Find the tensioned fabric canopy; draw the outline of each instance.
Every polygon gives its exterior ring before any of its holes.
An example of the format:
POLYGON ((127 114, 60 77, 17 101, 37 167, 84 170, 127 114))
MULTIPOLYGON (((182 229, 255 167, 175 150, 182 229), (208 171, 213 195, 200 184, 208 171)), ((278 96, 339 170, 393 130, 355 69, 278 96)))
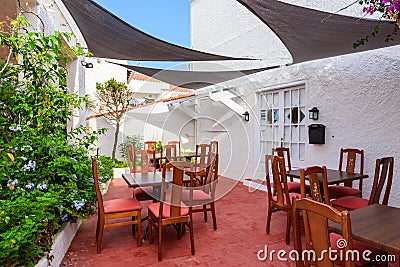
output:
POLYGON ((329 13, 293 5, 274 0, 236 0, 239 2, 261 19, 280 38, 291 54, 293 58, 293 63, 297 63, 357 52, 358 52, 400 44, 399 38, 395 36, 395 42, 385 42, 386 35, 391 33, 394 28, 393 22, 385 21, 381 21, 373 19, 363 19, 329 13), (352 44, 357 40, 371 34, 373 28, 379 23, 381 29, 378 37, 371 37, 367 43, 353 50, 352 44))
POLYGON ((118 59, 144 61, 209 61, 222 60, 243 59, 245 58, 234 58, 207 53, 189 49, 166 42, 151 36, 126 23, 106 10, 96 3, 91 0, 62 0, 62 1, 75 21, 86 41, 89 51, 96 57, 118 59))
POLYGON ((213 85, 226 81, 262 71, 277 68, 280 66, 275 66, 257 69, 246 70, 236 71, 188 71, 166 70, 153 68, 149 68, 110 62, 111 63, 122 66, 135 71, 139 72, 155 79, 163 81, 169 84, 186 88, 191 89, 198 89, 206 86, 213 85))

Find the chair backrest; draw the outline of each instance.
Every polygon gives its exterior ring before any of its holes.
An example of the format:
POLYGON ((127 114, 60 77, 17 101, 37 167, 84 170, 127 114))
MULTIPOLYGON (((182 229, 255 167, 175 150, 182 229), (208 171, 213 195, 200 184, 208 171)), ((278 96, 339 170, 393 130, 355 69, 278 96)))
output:
POLYGON ((379 203, 382 192, 386 182, 386 187, 384 196, 382 201, 382 205, 387 205, 388 203, 391 187, 392 184, 394 159, 393 157, 387 157, 381 158, 376 160, 376 164, 375 171, 374 180, 370 197, 369 201, 369 205, 376 203, 379 203))
MULTIPOLYGON (((163 167, 162 175, 161 198, 161 202, 168 204, 170 209, 170 217, 181 217, 182 202, 182 198, 183 178, 185 173, 188 169, 192 171, 194 170, 194 164, 191 162, 185 162, 174 162, 166 163, 163 167), (171 183, 167 187, 166 174, 172 167, 173 177, 171 183), (169 192, 166 190, 169 189, 169 192)), ((162 218, 163 211, 164 205, 160 205, 159 214, 160 218, 162 218)), ((193 176, 191 176, 190 182, 191 186, 190 188, 193 188, 193 176)), ((188 201, 192 202, 192 198, 188 201)), ((194 194, 189 194, 192 196, 194 194)))
POLYGON ((300 186, 302 198, 306 198, 306 191, 305 180, 309 180, 310 190, 310 195, 313 200, 330 205, 330 200, 328 187, 327 176, 327 171, 325 166, 320 167, 318 166, 313 166, 305 169, 300 169, 300 186), (322 178, 322 192, 321 189, 321 184, 319 179, 320 175, 322 178))
POLYGON ((138 150, 134 152, 133 172, 137 172, 146 173, 153 171, 155 170, 150 168, 154 167, 154 150, 138 150), (138 171, 136 164, 138 160, 140 163, 140 171, 138 171))
POLYGON ((273 196, 276 196, 276 203, 282 206, 285 206, 286 201, 289 207, 290 206, 289 195, 287 183, 286 169, 285 168, 284 160, 282 157, 270 155, 265 155, 265 164, 266 178, 268 194, 269 199, 272 199, 273 196), (272 174, 272 179, 273 183, 271 183, 270 171, 272 174))
POLYGON ((214 153, 215 152, 210 152, 210 163, 207 167, 206 172, 206 176, 204 181, 204 185, 202 187, 203 191, 211 195, 211 198, 214 199, 215 195, 216 186, 218 179, 218 154, 214 153))
POLYGON ((359 164, 360 169, 359 167, 358 173, 363 174, 364 166, 364 150, 355 149, 351 148, 347 148, 343 149, 343 147, 340 152, 339 169, 339 170, 343 170, 343 165, 345 157, 346 159, 345 171, 351 173, 356 173, 355 169, 357 160, 358 157, 360 159, 359 164))
POLYGON ((209 159, 209 153, 211 150, 211 145, 209 144, 200 144, 196 145, 196 160, 199 165, 200 169, 202 169, 206 168, 209 163, 208 161, 209 159))
POLYGON ((164 145, 165 146, 162 146, 161 155, 165 160, 166 158, 166 162, 176 161, 177 154, 176 145, 164 145))
MULTIPOLYGON (((331 206, 315 201, 304 198, 302 199, 294 199, 292 210, 294 230, 294 246, 299 256, 304 255, 305 257, 300 260, 296 261, 296 266, 309 266, 310 264, 323 267, 328 266, 333 267, 334 263, 327 252, 330 251, 331 246, 328 228, 328 221, 332 221, 341 225, 342 229, 342 238, 347 241, 347 245, 344 247, 343 252, 344 257, 352 254, 347 252, 353 249, 350 214, 348 211, 344 211, 340 212, 331 206), (301 220, 300 211, 302 212, 305 232, 306 244, 306 249, 302 248, 300 225, 301 220), (308 259, 308 255, 312 254, 303 253, 305 250, 315 252, 316 259, 308 259), (323 255, 323 259, 317 259, 323 255)), ((355 262, 347 259, 344 263, 346 267, 351 267, 355 266, 355 262)))
POLYGON ((285 165, 287 169, 287 171, 289 171, 291 170, 291 166, 290 155, 289 148, 287 147, 277 147, 272 149, 272 154, 275 155, 276 155, 285 159, 286 163, 285 165))
POLYGON ((212 141, 211 140, 210 146, 211 144, 211 152, 218 154, 219 153, 218 149, 219 143, 218 145, 218 141, 214 141, 216 140, 212 141))
POLYGON ((104 209, 102 196, 101 191, 99 185, 98 175, 97 168, 97 162, 95 157, 92 157, 92 166, 93 176, 96 193, 97 200, 98 204, 98 211, 100 214, 104 214, 104 209))
POLYGON ((130 171, 130 173, 133 173, 135 163, 134 162, 134 145, 132 144, 127 144, 126 147, 127 158, 128 164, 130 171))
POLYGON ((144 144, 144 150, 156 150, 156 145, 157 145, 156 141, 145 141, 144 144))
POLYGON ((177 154, 180 154, 181 152, 181 146, 180 141, 170 141, 169 140, 168 145, 172 145, 175 146, 175 150, 177 154))

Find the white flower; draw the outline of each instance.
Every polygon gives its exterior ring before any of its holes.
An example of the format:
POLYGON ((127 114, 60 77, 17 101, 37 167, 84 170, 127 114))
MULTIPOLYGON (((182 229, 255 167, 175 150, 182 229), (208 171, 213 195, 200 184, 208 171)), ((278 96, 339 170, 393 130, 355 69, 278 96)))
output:
POLYGON ((37 185, 37 187, 39 190, 43 190, 42 191, 47 189, 47 185, 43 182, 42 183, 37 185))
POLYGON ((36 186, 32 183, 28 183, 25 187, 28 189, 31 189, 35 187, 36 186))
POLYGON ((27 160, 27 158, 22 156, 20 158, 25 161, 27 160))
POLYGON ((10 130, 15 132, 20 131, 22 130, 20 126, 18 125, 13 125, 15 126, 10 126, 9 129, 10 130))
POLYGON ((75 200, 73 206, 76 210, 80 210, 84 205, 86 200, 84 199, 80 200, 79 202, 79 200, 75 200))
POLYGON ((36 162, 31 160, 29 160, 29 162, 22 167, 22 169, 24 172, 33 171, 35 170, 36 166, 36 162))

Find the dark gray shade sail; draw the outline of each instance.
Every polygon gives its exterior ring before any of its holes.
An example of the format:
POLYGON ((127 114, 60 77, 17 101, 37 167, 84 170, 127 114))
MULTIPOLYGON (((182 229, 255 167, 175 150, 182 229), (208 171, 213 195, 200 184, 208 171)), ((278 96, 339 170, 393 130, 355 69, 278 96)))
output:
MULTIPOLYGON (((209 61, 222 60, 243 59, 245 58, 234 58, 207 53, 189 49, 166 42, 151 36, 126 23, 96 3, 90 0, 62 0, 62 1, 75 21, 86 41, 89 51, 96 57, 128 60, 147 61, 209 61)), ((131 1, 126 1, 128 7, 131 1)))
POLYGON ((393 22, 370 19, 363 19, 347 16, 329 13, 293 5, 274 0, 236 0, 257 16, 277 35, 287 48, 293 57, 293 63, 297 63, 368 50, 391 46, 400 44, 399 37, 395 36, 395 42, 385 42, 386 35, 392 33, 394 26, 393 22), (352 45, 357 40, 366 36, 370 36, 373 29, 378 23, 380 27, 380 32, 377 37, 370 37, 367 43, 354 49, 352 45))
POLYGON ((207 72, 201 71, 188 71, 166 70, 153 68, 149 68, 129 65, 117 63, 109 62, 127 68, 146 75, 153 78, 167 83, 173 85, 185 88, 192 89, 197 89, 211 85, 219 84, 219 83, 241 77, 255 73, 276 68, 280 66, 275 66, 257 69, 246 70, 236 71, 217 71, 213 72, 211 71, 207 72))

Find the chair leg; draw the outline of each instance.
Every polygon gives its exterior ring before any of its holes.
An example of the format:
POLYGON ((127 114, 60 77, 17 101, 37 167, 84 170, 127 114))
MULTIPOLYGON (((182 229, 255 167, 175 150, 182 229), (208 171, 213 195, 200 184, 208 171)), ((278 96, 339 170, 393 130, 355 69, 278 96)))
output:
POLYGON ((178 240, 180 240, 182 236, 182 227, 183 227, 182 223, 178 223, 177 226, 177 234, 178 240))
POLYGON ((150 244, 153 243, 153 235, 152 237, 153 223, 152 219, 149 214, 148 219, 148 231, 147 236, 150 244))
POLYGON ((205 222, 207 222, 208 218, 207 217, 207 206, 205 205, 203 205, 204 217, 205 222))
POLYGON ((271 202, 269 202, 267 214, 267 220, 266 229, 266 233, 269 234, 270 230, 270 226, 272 214, 272 207, 271 202))
MULTIPOLYGON (((135 224, 132 224, 132 233, 135 238, 135 224)), ((132 216, 132 221, 134 221, 135 220, 135 216, 132 216)))
POLYGON ((137 228, 138 232, 137 237, 137 246, 140 247, 141 247, 142 243, 142 239, 141 224, 141 211, 138 211, 137 222, 137 228))
POLYGON ((98 236, 97 241, 97 254, 100 254, 101 252, 101 246, 103 234, 105 222, 105 218, 104 217, 100 217, 102 218, 99 218, 98 236))
POLYGON ((291 217, 291 213, 289 210, 287 213, 287 219, 286 234, 286 244, 289 245, 290 243, 290 230, 292 222, 291 217))
POLYGON ((213 201, 212 203, 210 203, 212 215, 213 222, 213 226, 214 230, 217 230, 216 214, 215 209, 215 205, 213 201))
POLYGON ((162 259, 162 223, 159 222, 158 225, 158 261, 161 261, 162 259))
POLYGON ((191 243, 191 251, 192 255, 195 255, 194 237, 193 228, 193 222, 192 217, 190 214, 189 221, 190 219, 189 224, 190 239, 191 243))

